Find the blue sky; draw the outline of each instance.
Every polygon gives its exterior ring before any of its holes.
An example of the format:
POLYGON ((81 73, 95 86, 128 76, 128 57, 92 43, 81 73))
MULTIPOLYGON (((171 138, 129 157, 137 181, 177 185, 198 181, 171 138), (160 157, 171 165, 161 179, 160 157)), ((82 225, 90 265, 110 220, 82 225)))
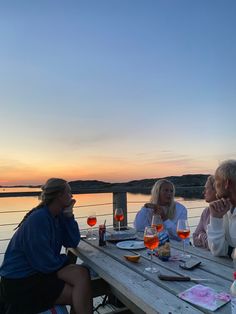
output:
POLYGON ((1 74, 0 78, 1 130, 0 138, 2 145, 0 154, 1 184, 30 183, 40 183, 51 176, 61 176, 67 179, 96 179, 110 181, 124 181, 133 179, 192 173, 212 173, 220 161, 230 158, 236 158, 235 141, 236 126, 235 122, 236 82, 236 1, 200 0, 196 1, 182 0, 150 0, 18 1, 0 1, 0 62, 1 74))

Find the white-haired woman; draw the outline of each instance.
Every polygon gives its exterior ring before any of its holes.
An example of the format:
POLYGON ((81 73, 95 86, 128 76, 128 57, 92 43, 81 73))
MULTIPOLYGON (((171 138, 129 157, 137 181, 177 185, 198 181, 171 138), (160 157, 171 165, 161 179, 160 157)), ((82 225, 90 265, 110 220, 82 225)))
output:
MULTIPOLYGON (((203 211, 201 215, 200 220, 193 234, 193 244, 198 247, 208 248, 207 227, 210 221, 210 211, 209 207, 206 207, 203 211)), ((204 197, 206 202, 209 203, 214 201, 217 199, 216 194, 215 185, 215 181, 214 176, 210 175, 207 179, 204 190, 204 197)))
POLYGON ((144 231, 145 227, 151 225, 152 218, 153 214, 159 214, 162 218, 165 230, 166 230, 171 238, 177 240, 181 240, 178 236, 176 232, 177 222, 180 219, 187 219, 187 209, 183 205, 178 202, 174 201, 175 188, 172 182, 165 179, 161 179, 156 182, 153 187, 151 192, 151 196, 150 203, 145 204, 137 214, 135 218, 134 225, 137 231, 144 231))
POLYGON ((72 198, 70 186, 65 180, 56 178, 50 178, 42 188, 41 203, 36 207, 27 213, 19 225, 8 246, 5 255, 4 260, 0 268, 1 283, 0 288, 0 300, 5 309, 3 313, 14 314, 32 314, 44 311, 52 307, 57 304, 63 304, 72 305, 75 314, 84 313, 92 313, 92 304, 90 278, 87 268, 77 265, 69 265, 68 257, 60 252, 62 247, 77 247, 80 239, 80 234, 78 226, 73 214, 73 206, 75 202, 72 198))

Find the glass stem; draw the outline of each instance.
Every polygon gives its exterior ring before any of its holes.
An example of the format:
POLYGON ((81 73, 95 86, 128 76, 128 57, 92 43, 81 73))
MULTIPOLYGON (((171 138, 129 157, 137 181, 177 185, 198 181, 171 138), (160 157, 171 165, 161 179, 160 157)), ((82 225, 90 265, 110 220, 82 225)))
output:
POLYGON ((91 238, 93 235, 93 227, 91 227, 91 238))
POLYGON ((151 272, 153 269, 152 260, 153 254, 153 250, 151 250, 151 255, 150 264, 151 272))
POLYGON ((118 221, 118 229, 120 232, 120 221, 118 221))

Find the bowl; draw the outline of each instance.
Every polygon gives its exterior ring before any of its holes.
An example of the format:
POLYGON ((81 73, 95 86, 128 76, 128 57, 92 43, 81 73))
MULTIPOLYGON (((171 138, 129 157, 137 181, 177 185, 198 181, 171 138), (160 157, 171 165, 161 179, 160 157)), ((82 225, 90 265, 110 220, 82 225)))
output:
POLYGON ((129 261, 132 262, 133 262, 137 263, 139 260, 141 255, 139 254, 135 254, 137 255, 124 255, 124 258, 129 261))

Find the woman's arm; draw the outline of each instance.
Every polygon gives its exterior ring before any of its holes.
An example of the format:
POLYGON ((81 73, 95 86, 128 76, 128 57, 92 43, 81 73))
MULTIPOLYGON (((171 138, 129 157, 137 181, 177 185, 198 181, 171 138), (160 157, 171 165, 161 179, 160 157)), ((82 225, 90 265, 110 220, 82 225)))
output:
POLYGON ((62 231, 62 245, 65 247, 77 247, 80 240, 80 233, 78 225, 74 217, 73 210, 74 204, 75 206, 76 200, 72 198, 71 203, 68 207, 64 208, 59 216, 59 219, 62 231))
POLYGON ((201 247, 209 249, 208 244, 208 240, 207 233, 203 231, 204 232, 199 233, 198 238, 197 244, 198 243, 200 243, 200 245, 197 245, 194 243, 195 246, 201 247))
POLYGON ((138 231, 144 231, 145 227, 150 226, 151 226, 151 222, 153 213, 153 210, 150 208, 142 207, 141 209, 136 215, 134 222, 134 228, 138 231))
POLYGON ((79 243, 80 239, 80 231, 77 223, 74 217, 74 215, 68 217, 66 216, 62 213, 59 218, 62 229, 62 243, 64 247, 77 247, 79 243))
POLYGON ((56 241, 55 237, 50 220, 47 216, 39 215, 32 215, 27 220, 22 227, 22 242, 24 253, 28 261, 32 268, 36 271, 44 273, 48 273, 56 271, 62 267, 68 259, 65 254, 60 254, 60 247, 57 248, 55 243, 56 241))
POLYGON ((208 208, 205 208, 201 215, 199 222, 193 234, 193 244, 198 247, 208 247, 207 236, 206 231, 204 227, 204 222, 205 216, 204 214, 207 209, 208 208), (204 235, 205 233, 205 237, 204 235))

